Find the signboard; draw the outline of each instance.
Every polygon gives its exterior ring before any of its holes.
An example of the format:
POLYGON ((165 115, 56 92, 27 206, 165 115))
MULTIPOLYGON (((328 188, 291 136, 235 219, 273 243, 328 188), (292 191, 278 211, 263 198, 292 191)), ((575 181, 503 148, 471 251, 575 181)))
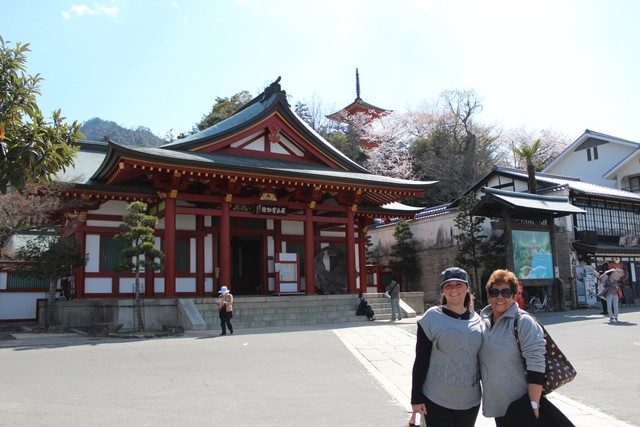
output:
POLYGON ((582 266, 578 265, 575 268, 577 303, 580 306, 592 306, 597 303, 596 290, 596 286, 598 275, 596 271, 587 266, 582 266))
POLYGON ((295 292, 299 291, 298 274, 298 257, 296 253, 276 253, 275 271, 276 273, 276 293, 281 294, 279 293, 295 292))
POLYGON ((281 215, 283 216, 287 214, 287 210, 286 207, 280 206, 257 205, 255 205, 254 210, 256 214, 262 214, 281 215))
POLYGON ((512 235, 514 270, 519 279, 554 279, 554 274, 553 259, 552 255, 549 231, 513 230, 512 235))

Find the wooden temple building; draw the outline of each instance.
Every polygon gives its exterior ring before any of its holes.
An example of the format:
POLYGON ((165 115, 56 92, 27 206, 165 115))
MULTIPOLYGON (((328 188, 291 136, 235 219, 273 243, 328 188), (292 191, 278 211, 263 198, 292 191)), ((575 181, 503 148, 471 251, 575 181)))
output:
POLYGON ((211 296, 222 285, 229 285, 236 295, 305 294, 355 293, 367 290, 363 281, 366 264, 365 246, 367 227, 375 218, 412 217, 419 209, 400 204, 405 197, 421 197, 432 182, 409 181, 372 174, 339 152, 292 111, 278 79, 228 119, 183 139, 157 147, 132 147, 116 144, 84 143, 76 161, 76 169, 65 174, 69 180, 82 171, 87 174, 86 179, 71 185, 65 196, 85 200, 87 209, 68 214, 75 220, 73 232, 89 257, 87 265, 75 271, 71 292, 74 299, 131 297, 134 279, 132 274, 114 271, 123 246, 116 236, 128 202, 139 200, 146 202, 159 220, 156 230, 156 246, 164 253, 163 270, 145 273, 143 296, 161 298, 211 296))

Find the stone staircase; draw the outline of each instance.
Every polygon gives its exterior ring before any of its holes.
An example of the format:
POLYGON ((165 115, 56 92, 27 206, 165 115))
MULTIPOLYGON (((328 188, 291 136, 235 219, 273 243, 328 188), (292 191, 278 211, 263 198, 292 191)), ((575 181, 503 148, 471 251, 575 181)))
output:
MULTIPOLYGON (((239 329, 286 326, 316 325, 355 322, 367 322, 366 316, 356 316, 355 312, 358 304, 358 295, 289 295, 285 296, 234 296, 234 316, 232 321, 233 327, 239 329)), ((206 323, 207 329, 216 329, 221 328, 215 298, 193 298, 194 302, 206 323)), ((375 320, 389 320, 391 315, 390 301, 380 293, 369 293, 364 296, 375 312, 375 320)), ((409 317, 415 317, 415 313, 409 313, 409 317)))

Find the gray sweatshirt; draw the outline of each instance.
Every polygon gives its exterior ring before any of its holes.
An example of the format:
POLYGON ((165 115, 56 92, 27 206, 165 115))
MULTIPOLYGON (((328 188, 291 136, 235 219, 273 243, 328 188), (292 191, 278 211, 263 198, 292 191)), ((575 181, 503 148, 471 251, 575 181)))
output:
POLYGON ((491 326, 492 311, 490 306, 485 307, 480 314, 485 324, 482 347, 479 354, 483 395, 483 415, 487 417, 499 417, 504 416, 510 403, 519 398, 527 392, 527 381, 523 357, 526 362, 526 371, 545 373, 545 342, 542 329, 534 318, 525 311, 522 311, 518 322, 518 332, 522 353, 520 353, 514 331, 514 318, 520 307, 515 303, 491 326))
POLYGON ((480 317, 473 311, 469 320, 455 319, 443 313, 441 307, 431 307, 419 322, 427 337, 432 343, 432 347, 427 375, 423 388, 423 394, 434 403, 450 409, 463 410, 477 406, 480 402, 480 389, 477 354, 482 343, 482 323, 480 317))

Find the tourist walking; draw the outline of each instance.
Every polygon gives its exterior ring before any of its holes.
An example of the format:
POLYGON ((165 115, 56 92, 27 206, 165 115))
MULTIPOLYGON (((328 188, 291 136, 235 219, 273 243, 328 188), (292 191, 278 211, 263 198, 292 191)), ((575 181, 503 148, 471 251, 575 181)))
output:
POLYGON ((478 371, 478 352, 482 343, 482 320, 473 309, 472 296, 469 291, 468 274, 462 268, 452 267, 443 271, 440 276, 442 298, 441 305, 429 308, 418 323, 416 353, 412 374, 412 384, 411 403, 413 412, 423 414, 427 425, 432 426, 472 427, 475 423, 479 409, 481 395, 478 371))
POLYGON ((397 316, 397 321, 402 319, 399 301, 399 297, 400 285, 393 279, 386 288, 386 294, 389 296, 391 305, 391 322, 395 321, 397 316))
POLYGON ((233 334, 233 328, 231 323, 231 319, 233 316, 233 296, 229 290, 227 286, 223 285, 219 291, 219 297, 217 303, 219 310, 219 315, 221 326, 222 331, 220 335, 227 335, 226 329, 228 328, 230 334, 233 334))
POLYGON ((606 300, 610 324, 618 321, 619 308, 619 291, 621 287, 621 283, 620 279, 624 273, 621 269, 614 269, 616 268, 605 271, 604 276, 606 277, 604 281, 604 295, 606 300))

